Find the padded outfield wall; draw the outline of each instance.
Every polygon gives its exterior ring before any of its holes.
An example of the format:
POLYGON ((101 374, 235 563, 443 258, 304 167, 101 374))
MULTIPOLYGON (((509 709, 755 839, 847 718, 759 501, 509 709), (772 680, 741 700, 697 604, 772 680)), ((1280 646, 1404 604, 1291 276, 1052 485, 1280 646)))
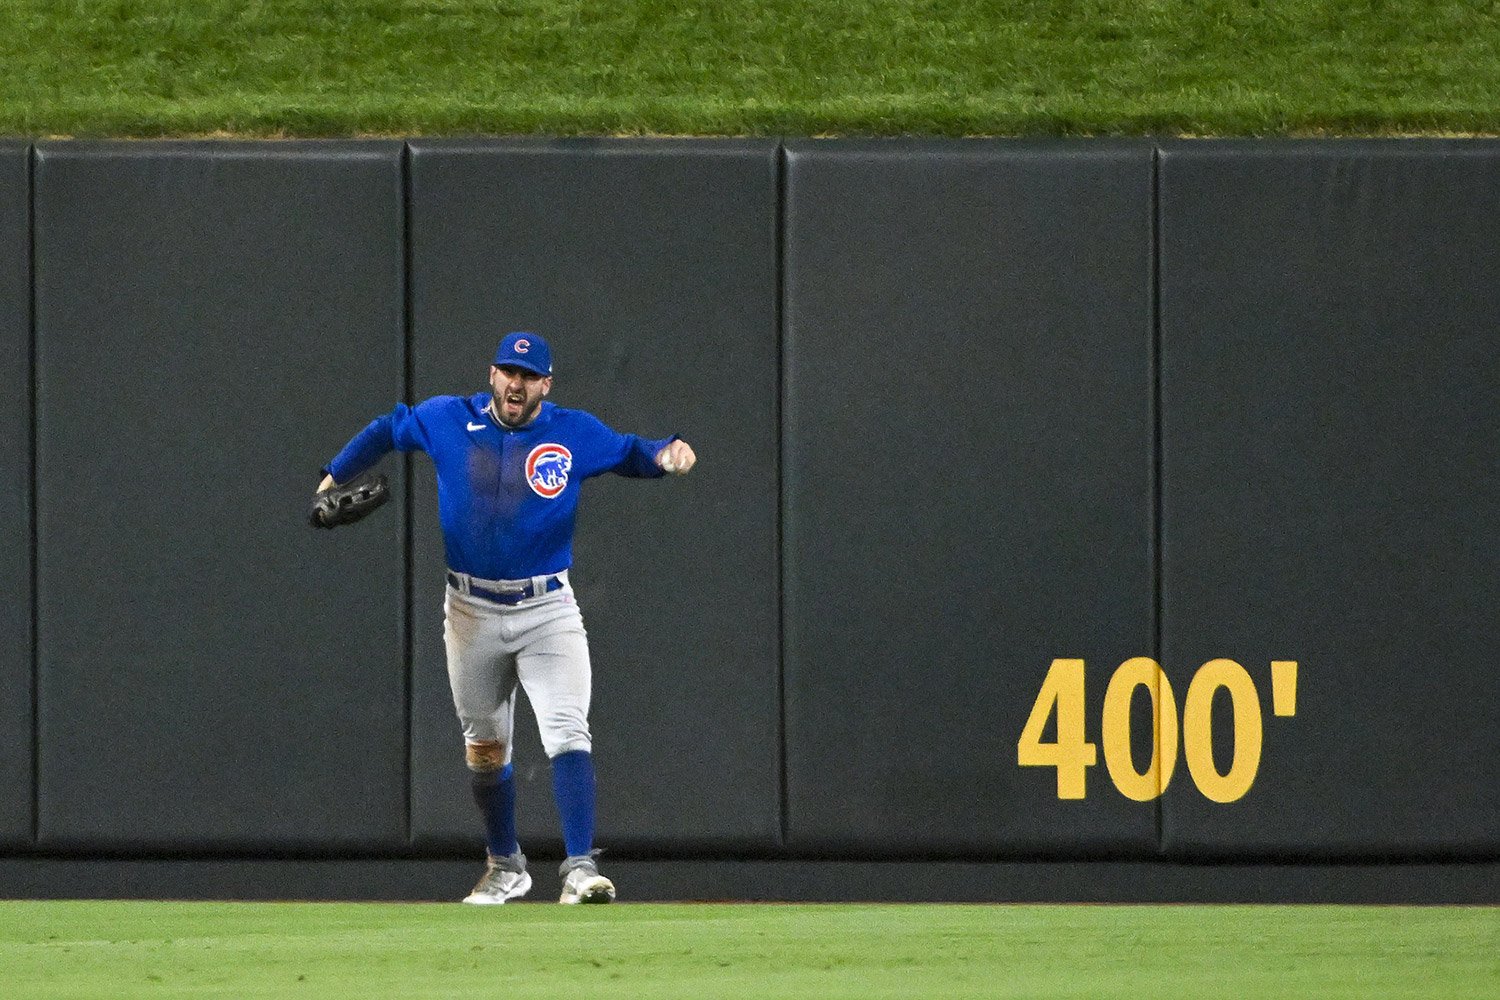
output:
MULTIPOLYGON (((686 480, 591 482, 581 512, 574 579, 592 636, 601 841, 623 857, 689 865, 732 894, 741 864, 781 865, 788 897, 833 865, 947 861, 993 872, 998 892, 1048 865, 1130 881, 1129 870, 1270 872, 1270 865, 1443 870, 1453 898, 1495 898, 1500 842, 1500 390, 1500 142, 1204 142, 458 140, 342 143, 14 143, 0 147, 1 342, 0 529, 6 644, 0 652, 0 891, 33 892, 39 867, 104 852, 144 872, 160 858, 457 863, 479 845, 442 665, 442 551, 425 457, 387 459, 398 501, 356 529, 314 533, 301 518, 319 466, 368 420, 398 401, 481 389, 493 342, 512 328, 547 334, 560 364, 553 399, 649 436, 682 433, 702 458, 686 480)), ((548 770, 524 704, 516 739, 522 840, 533 855, 559 854, 548 770)), ((970 893, 934 873, 929 895, 970 893)))

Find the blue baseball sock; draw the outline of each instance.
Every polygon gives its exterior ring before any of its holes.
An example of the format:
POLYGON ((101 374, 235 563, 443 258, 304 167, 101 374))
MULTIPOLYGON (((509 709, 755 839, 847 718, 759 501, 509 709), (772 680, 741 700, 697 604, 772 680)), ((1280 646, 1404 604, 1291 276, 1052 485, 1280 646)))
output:
POLYGON ((519 850, 515 827, 515 788, 513 764, 507 764, 498 772, 473 774, 473 794, 482 814, 486 830, 488 852, 495 857, 507 857, 519 850))
POLYGON ((595 801, 595 777, 591 753, 582 749, 561 754, 552 759, 554 789, 567 854, 571 857, 589 854, 593 844, 595 801))

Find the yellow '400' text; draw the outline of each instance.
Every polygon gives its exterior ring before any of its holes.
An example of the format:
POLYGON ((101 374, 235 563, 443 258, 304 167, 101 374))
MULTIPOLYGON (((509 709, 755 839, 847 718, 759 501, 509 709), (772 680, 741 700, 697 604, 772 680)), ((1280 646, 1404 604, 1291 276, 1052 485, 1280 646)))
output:
MULTIPOLYGON (((1101 726, 1105 764, 1116 789, 1131 800, 1150 801, 1165 793, 1175 772, 1181 744, 1191 778, 1200 792, 1211 801, 1226 803, 1241 799, 1250 789, 1258 772, 1263 743, 1263 724, 1259 696, 1249 672, 1232 659, 1211 659, 1196 672, 1188 687, 1180 720, 1174 691, 1160 666, 1147 656, 1126 659, 1113 674, 1104 697, 1101 726), (1144 687, 1151 697, 1153 723, 1152 756, 1145 770, 1137 770, 1131 751, 1130 703, 1137 687, 1144 687), (1232 706, 1234 732, 1232 760, 1226 772, 1219 773, 1212 752, 1212 702, 1218 689, 1226 689, 1232 706)), ((1097 764, 1098 748, 1085 737, 1085 662, 1080 659, 1058 659, 1052 662, 1018 742, 1018 765, 1056 767, 1058 799, 1085 799, 1087 768, 1097 764), (1055 741, 1042 742, 1044 727, 1056 713, 1055 741)), ((1273 712, 1279 716, 1295 716, 1297 661, 1272 661, 1273 712)))

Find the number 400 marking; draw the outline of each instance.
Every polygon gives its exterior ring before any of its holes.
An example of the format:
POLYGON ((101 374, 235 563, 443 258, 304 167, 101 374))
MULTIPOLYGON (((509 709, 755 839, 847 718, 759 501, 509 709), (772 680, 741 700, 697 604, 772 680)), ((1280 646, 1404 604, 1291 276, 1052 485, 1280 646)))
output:
MULTIPOLYGON (((1258 771, 1264 739, 1259 695, 1248 672, 1232 659, 1213 659, 1203 665, 1190 681, 1181 715, 1182 742, 1191 778, 1203 796, 1221 804, 1238 800, 1248 792, 1258 771), (1234 749, 1228 772, 1218 772, 1212 753, 1212 700, 1221 687, 1228 692, 1233 709, 1234 749)), ((1147 656, 1128 659, 1114 672, 1105 694, 1101 723, 1105 763, 1116 788, 1130 799, 1149 802, 1167 789, 1176 768, 1179 744, 1178 710, 1171 686, 1160 666, 1147 656), (1137 772, 1131 751, 1130 703, 1136 687, 1145 687, 1153 701, 1153 756, 1146 770, 1137 772)), ((1086 790, 1086 769, 1097 763, 1097 746, 1085 740, 1084 660, 1054 659, 1018 741, 1018 765, 1056 767, 1059 799, 1084 799, 1086 790), (1056 711, 1056 740, 1042 743, 1043 728, 1056 711)), ((1278 716, 1296 715, 1296 661, 1272 661, 1273 712, 1278 716)))

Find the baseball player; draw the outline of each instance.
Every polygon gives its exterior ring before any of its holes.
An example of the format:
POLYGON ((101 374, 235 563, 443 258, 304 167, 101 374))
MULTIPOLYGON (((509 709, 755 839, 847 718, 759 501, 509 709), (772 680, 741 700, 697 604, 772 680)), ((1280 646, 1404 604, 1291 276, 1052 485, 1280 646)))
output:
POLYGON ((464 903, 499 904, 525 894, 533 884, 515 833, 512 746, 516 684, 525 686, 549 758, 567 856, 562 865, 561 903, 608 903, 616 889, 598 870, 593 851, 595 784, 588 719, 592 673, 584 625, 568 576, 576 511, 583 480, 606 472, 648 478, 687 473, 696 461, 693 449, 677 436, 656 440, 615 432, 591 414, 544 402, 553 385, 551 351, 545 339, 531 332, 505 335, 489 370, 489 391, 470 396, 437 396, 413 406, 399 405, 357 434, 327 466, 310 517, 321 528, 357 520, 386 498, 383 480, 373 488, 361 475, 392 450, 425 452, 434 462, 447 563, 444 628, 447 668, 477 802, 487 834, 487 869, 464 903))

